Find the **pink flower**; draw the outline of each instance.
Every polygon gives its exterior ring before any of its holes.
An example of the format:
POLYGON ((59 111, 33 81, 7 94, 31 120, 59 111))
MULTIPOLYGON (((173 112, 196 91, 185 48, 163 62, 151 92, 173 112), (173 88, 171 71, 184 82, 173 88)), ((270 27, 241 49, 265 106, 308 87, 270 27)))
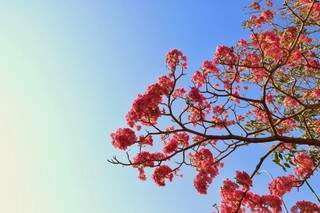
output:
POLYGON ((173 87, 174 83, 172 79, 167 76, 161 76, 158 81, 158 83, 160 87, 162 93, 166 95, 168 95, 171 91, 173 87))
POLYGON ((235 64, 237 58, 235 54, 234 53, 233 49, 226 46, 220 45, 219 45, 216 50, 215 54, 215 58, 214 63, 221 63, 229 65, 231 65, 235 64))
POLYGON ((214 63, 210 61, 206 60, 205 60, 202 65, 202 68, 206 74, 209 73, 218 74, 219 70, 218 72, 218 69, 214 63))
POLYGON ((236 178, 237 182, 245 188, 248 189, 252 186, 252 181, 250 176, 244 171, 240 172, 241 171, 236 171, 236 178))
POLYGON ((182 68, 186 69, 187 67, 187 59, 185 55, 183 55, 183 54, 180 50, 176 49, 171 49, 167 54, 166 59, 166 63, 169 69, 174 70, 175 70, 177 65, 181 65, 182 67, 182 68))
POLYGON ((146 136, 140 136, 139 139, 139 144, 151 145, 152 147, 153 143, 153 139, 152 136, 148 135, 150 136, 144 137, 146 136))
POLYGON ((255 1, 255 3, 254 1, 251 5, 251 9, 252 8, 255 10, 260 10, 261 8, 260 4, 259 3, 255 1))
POLYGON ((207 75, 199 71, 196 71, 193 76, 192 79, 198 89, 200 87, 206 82, 206 79, 207 75))
POLYGON ((145 151, 141 151, 143 152, 139 152, 133 159, 133 162, 134 166, 138 168, 147 167, 152 167, 155 165, 155 161, 157 161, 161 160, 165 157, 163 153, 155 152, 157 153, 152 153, 145 151))
POLYGON ((156 184, 160 186, 165 186, 165 179, 169 179, 167 180, 172 181, 173 177, 173 172, 171 168, 165 165, 162 165, 158 167, 154 170, 153 177, 153 179, 156 184))
POLYGON ((309 155, 304 152, 300 152, 296 154, 295 154, 293 162, 297 165, 296 166, 295 171, 296 175, 302 178, 305 178, 311 175, 314 168, 314 164, 312 159, 309 155))
POLYGON ((215 160, 210 150, 205 148, 202 148, 194 154, 191 155, 191 160, 193 165, 197 168, 198 174, 194 180, 194 185, 198 192, 202 194, 206 194, 208 186, 212 182, 213 178, 217 176, 219 171, 219 167, 221 167, 221 164, 215 162, 215 160))
POLYGON ((312 91, 312 95, 315 99, 316 98, 320 99, 320 89, 314 89, 316 90, 312 91))
POLYGON ((138 168, 138 172, 139 172, 138 178, 143 181, 145 181, 147 179, 143 168, 138 168))
POLYGON ((116 148, 123 150, 126 150, 128 146, 130 146, 134 144, 137 140, 137 138, 134 132, 134 131, 129 128, 119 128, 116 132, 111 134, 112 141, 112 145, 116 148))
POLYGON ((177 151, 179 145, 181 145, 183 147, 187 147, 189 143, 189 135, 187 133, 183 132, 181 133, 174 133, 172 138, 167 141, 163 149, 163 152, 167 154, 170 154, 176 151, 177 151))
POLYGON ((172 98, 182 97, 183 97, 183 96, 186 92, 184 88, 179 88, 175 89, 175 90, 172 95, 174 97, 172 98))
POLYGON ((160 112, 159 105, 161 103, 163 92, 163 88, 157 83, 149 86, 147 90, 144 94, 138 96, 134 101, 130 110, 126 116, 127 124, 131 127, 135 126, 137 122, 140 122, 145 125, 156 124, 157 120, 160 116, 160 112))
POLYGON ((202 103, 205 99, 205 97, 200 93, 199 89, 198 89, 194 87, 190 90, 190 91, 188 95, 191 100, 195 102, 202 103))
POLYGON ((199 172, 196 176, 193 183, 197 191, 201 194, 207 194, 207 190, 209 186, 212 182, 213 179, 209 173, 203 172, 199 172))
POLYGON ((306 201, 302 200, 304 201, 299 201, 291 208, 291 212, 294 213, 319 213, 320 211, 320 206, 319 206, 314 203, 307 201, 306 201))
POLYGON ((271 22, 272 20, 274 15, 272 11, 271 10, 267 10, 261 13, 261 17, 265 19, 266 22, 271 22))
POLYGON ((273 179, 271 183, 269 185, 269 190, 272 195, 275 195, 281 197, 288 192, 290 192, 293 187, 298 186, 299 183, 297 178, 293 175, 288 175, 290 176, 284 176, 273 179))
POLYGON ((298 106, 299 106, 299 104, 295 99, 288 96, 286 96, 283 101, 284 106, 287 108, 294 108, 298 106))

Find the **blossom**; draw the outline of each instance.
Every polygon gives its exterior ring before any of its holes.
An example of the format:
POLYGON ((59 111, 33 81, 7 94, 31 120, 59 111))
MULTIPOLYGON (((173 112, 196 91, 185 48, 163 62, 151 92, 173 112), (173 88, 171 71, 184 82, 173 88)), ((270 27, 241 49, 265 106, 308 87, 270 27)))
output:
POLYGON ((182 147, 186 147, 188 146, 189 136, 187 133, 183 132, 181 133, 175 133, 171 139, 167 141, 163 149, 163 152, 167 154, 168 154, 172 153, 176 151, 179 145, 182 145, 182 147))
POLYGON ((200 87, 205 83, 207 75, 206 77, 206 74, 203 73, 199 71, 196 71, 193 76, 192 79, 196 86, 196 87, 200 87))
POLYGON ((213 178, 217 176, 219 171, 219 167, 223 166, 222 165, 216 162, 210 150, 205 148, 200 149, 200 150, 193 154, 191 154, 191 159, 192 163, 196 168, 198 172, 199 172, 194 180, 194 185, 198 192, 202 194, 206 194, 207 193, 207 189, 210 183, 212 182, 213 178))
POLYGON ((193 87, 193 89, 192 87, 188 95, 188 96, 192 101, 200 103, 204 103, 202 102, 206 99, 205 98, 200 92, 198 88, 193 87))
POLYGON ((284 106, 287 108, 294 108, 298 106, 299 106, 299 104, 294 98, 287 96, 286 96, 283 101, 284 106))
POLYGON ((295 171, 296 175, 300 177, 305 178, 312 174, 314 168, 314 164, 312 159, 311 158, 307 153, 303 152, 298 152, 300 153, 295 154, 293 162, 294 162, 296 166, 295 171))
POLYGON ((291 212, 294 213, 301 213, 299 212, 308 213, 319 213, 320 211, 320 206, 319 206, 314 203, 307 201, 304 200, 302 201, 295 202, 297 203, 291 208, 291 212))
POLYGON ((138 178, 143 181, 145 181, 147 179, 143 168, 138 168, 138 172, 139 172, 138 178))
POLYGON ((196 176, 193 183, 197 191, 201 194, 207 194, 207 190, 210 183, 211 184, 213 179, 209 173, 203 172, 199 172, 196 176))
POLYGON ((252 185, 252 181, 250 176, 244 171, 240 172, 241 171, 236 171, 236 178, 237 182, 245 188, 247 189, 251 187, 252 185))
POLYGON ((158 152, 152 153, 145 151, 140 151, 133 159, 133 165, 138 168, 147 167, 152 167, 156 164, 153 162, 157 161, 159 161, 161 160, 165 157, 163 153, 158 152))
POLYGON ((165 179, 172 181, 173 177, 173 172, 171 168, 169 166, 165 165, 162 165, 158 167, 154 170, 153 177, 153 179, 156 184, 160 186, 165 186, 165 179))
POLYGON ((255 2, 252 3, 251 6, 254 10, 260 10, 261 8, 260 4, 259 3, 255 1, 255 2))
POLYGON ((131 127, 132 127, 138 122, 140 122, 145 125, 156 124, 157 120, 160 116, 160 112, 159 105, 161 103, 162 97, 162 93, 163 91, 161 86, 157 83, 149 86, 147 90, 144 94, 138 96, 134 101, 130 110, 126 116, 127 124, 131 127))
POLYGON ((316 98, 320 99, 320 89, 316 89, 312 91, 312 95, 315 99, 316 98))
POLYGON ((281 197, 288 192, 290 192, 293 187, 298 186, 298 181, 297 177, 293 175, 288 175, 290 176, 282 176, 272 180, 270 184, 269 185, 269 190, 272 195, 275 195, 281 197))
POLYGON ((265 69, 261 68, 253 68, 252 71, 252 81, 258 83, 263 81, 267 76, 267 71, 266 73, 265 69))
MULTIPOLYGON (((241 198, 245 195, 243 191, 239 190, 239 185, 228 179, 226 179, 225 181, 224 179, 222 186, 220 190, 221 200, 221 213, 225 213, 234 212, 237 210, 238 210, 239 203, 241 198)), ((240 212, 244 212, 244 210, 240 208, 239 211, 240 212)))
POLYGON ((153 139, 152 136, 148 135, 150 136, 140 136, 139 139, 139 144, 151 145, 152 147, 153 143, 153 139))
POLYGON ((265 22, 271 22, 274 16, 273 12, 270 10, 266 10, 265 12, 264 10, 261 14, 261 17, 264 18, 265 22))
POLYGON ((267 113, 263 110, 258 108, 254 108, 256 109, 253 109, 253 112, 258 120, 260 120, 260 121, 265 123, 268 122, 268 118, 267 113))
POLYGON ((274 100, 274 98, 272 94, 268 93, 265 98, 266 99, 266 103, 272 103, 274 100))
POLYGON ((282 209, 281 207, 282 203, 280 198, 278 196, 272 195, 260 195, 250 192, 248 192, 245 197, 243 202, 252 212, 256 212, 275 213, 280 213, 282 209))
POLYGON ((296 121, 293 119, 287 119, 281 122, 281 129, 279 129, 279 132, 286 133, 284 132, 289 132, 293 130, 295 130, 295 129, 297 126, 296 121))
POLYGON ((202 70, 203 68, 205 74, 206 73, 218 74, 218 69, 216 65, 211 61, 205 60, 202 65, 202 70))
POLYGON ((205 119, 205 115, 204 111, 199 109, 195 107, 191 107, 188 111, 190 113, 188 118, 191 123, 195 125, 198 122, 200 122, 204 120, 205 119))
POLYGON ((137 138, 134 131, 129 128, 119 128, 116 132, 111 134, 112 141, 112 145, 116 148, 123 150, 126 150, 128 146, 134 145, 133 144, 136 142, 137 138))
POLYGON ((307 4, 312 3, 312 0, 299 0, 297 1, 301 4, 307 4))
POLYGON ((177 65, 181 64, 181 65, 185 70, 187 67, 187 59, 185 55, 183 55, 183 54, 180 50, 176 49, 171 49, 167 54, 166 59, 166 63, 169 69, 174 70, 175 70, 177 65))
POLYGON ((158 81, 158 83, 160 87, 162 93, 166 95, 168 95, 171 91, 173 87, 174 83, 172 79, 167 76, 161 76, 158 81))
POLYGON ((213 107, 213 113, 220 115, 226 113, 226 108, 225 110, 224 106, 220 105, 217 105, 213 107))
POLYGON ((178 88, 174 90, 173 95, 172 93, 173 98, 182 97, 183 97, 183 96, 186 92, 184 88, 178 88))
POLYGON ((214 62, 217 63, 223 63, 229 65, 233 65, 236 61, 237 58, 232 48, 223 45, 219 45, 216 50, 215 54, 215 58, 214 62))

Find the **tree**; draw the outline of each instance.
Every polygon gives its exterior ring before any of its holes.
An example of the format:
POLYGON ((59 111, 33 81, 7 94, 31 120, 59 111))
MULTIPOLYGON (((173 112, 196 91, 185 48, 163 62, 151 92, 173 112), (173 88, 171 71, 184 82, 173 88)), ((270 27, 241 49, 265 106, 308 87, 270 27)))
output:
POLYGON ((273 212, 290 211, 284 202, 283 196, 296 188, 306 186, 315 197, 319 204, 302 200, 291 207, 291 212, 320 212, 320 199, 309 181, 318 171, 320 163, 320 62, 319 58, 320 2, 316 0, 285 0, 280 7, 274 6, 271 0, 255 1, 248 7, 253 15, 242 25, 250 31, 250 39, 241 39, 234 47, 218 46, 212 60, 205 60, 200 68, 193 74, 191 87, 182 86, 181 80, 185 77, 187 68, 187 58, 179 49, 170 50, 166 57, 167 74, 160 77, 156 83, 149 85, 147 91, 136 98, 126 117, 128 127, 120 128, 111 134, 113 146, 126 152, 127 159, 121 162, 116 156, 108 162, 138 169, 140 180, 146 180, 145 168, 152 170, 154 183, 164 187, 167 181, 172 181, 185 166, 194 167, 197 171, 193 185, 200 194, 206 194, 208 188, 223 166, 224 159, 232 157, 235 152, 245 146, 255 146, 265 143, 266 150, 250 173, 243 171, 235 171, 235 178, 225 178, 220 190, 221 202, 216 210, 222 213, 251 211, 256 212, 273 212), (271 160, 286 172, 284 176, 275 177, 268 185, 269 194, 259 195, 252 191, 253 180, 267 159, 271 160), (136 153, 133 157, 128 151, 129 147, 136 153), (149 151, 150 147, 159 151, 149 151))

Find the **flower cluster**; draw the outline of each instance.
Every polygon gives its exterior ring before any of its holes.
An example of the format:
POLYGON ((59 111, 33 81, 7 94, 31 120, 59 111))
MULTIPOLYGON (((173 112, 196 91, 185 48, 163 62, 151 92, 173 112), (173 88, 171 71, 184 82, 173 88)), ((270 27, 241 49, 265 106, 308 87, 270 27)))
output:
POLYGON ((294 99, 288 96, 286 96, 283 101, 283 105, 287 108, 294 108, 300 105, 299 104, 295 99, 294 99))
POLYGON ((200 103, 200 104, 204 102, 205 98, 200 92, 198 88, 193 87, 188 94, 188 96, 193 102, 200 103))
POLYGON ((148 135, 150 136, 140 136, 139 139, 139 144, 144 145, 151 145, 152 147, 153 143, 153 139, 152 136, 148 135))
POLYGON ((305 178, 311 175, 313 171, 314 167, 314 163, 310 156, 307 153, 303 152, 298 152, 294 157, 293 163, 294 162, 296 166, 295 171, 296 175, 302 178, 305 178))
POLYGON ((252 35, 252 44, 256 47, 261 47, 265 56, 266 57, 272 59, 274 60, 272 61, 278 61, 282 59, 285 55, 285 52, 281 44, 279 35, 274 31, 266 31, 256 35, 252 35))
POLYGON ((142 124, 147 125, 156 124, 157 120, 160 116, 161 112, 160 111, 159 104, 161 103, 163 95, 168 95, 173 88, 173 81, 170 77, 166 76, 161 76, 157 83, 150 85, 147 90, 144 94, 138 96, 134 101, 131 108, 126 117, 127 123, 130 127, 134 127, 137 122, 141 122, 142 124))
POLYGON ((121 150, 126 150, 127 148, 128 147, 134 144, 137 140, 137 138, 134 131, 129 128, 119 128, 116 132, 111 134, 112 141, 112 145, 116 148, 120 149, 121 150))
POLYGON ((163 149, 163 152, 167 154, 173 153, 173 152, 177 151, 177 150, 180 144, 183 147, 187 147, 189 143, 189 135, 187 133, 183 132, 181 133, 177 133, 173 134, 173 137, 167 141, 163 149))
POLYGON ((173 99, 174 98, 183 97, 186 92, 184 88, 177 88, 177 90, 176 88, 172 94, 173 99))
POLYGON ((153 177, 153 179, 157 185, 161 186, 165 186, 165 179, 172 181, 173 177, 173 172, 171 168, 169 166, 165 165, 162 165, 158 167, 154 170, 153 177))
POLYGON ((291 208, 291 212, 294 213, 319 213, 320 211, 320 206, 319 206, 314 203, 307 201, 299 201, 291 208))
POLYGON ((146 176, 144 170, 145 167, 153 167, 155 166, 155 162, 158 161, 162 160, 165 157, 163 153, 158 152, 154 153, 151 153, 146 151, 142 151, 135 156, 132 163, 134 164, 132 165, 138 169, 139 174, 138 178, 143 181, 146 180, 146 176))
POLYGON ((198 172, 194 180, 194 185, 197 191, 201 194, 206 194, 208 186, 212 183, 213 178, 217 176, 219 171, 219 167, 223 166, 222 165, 221 163, 217 163, 214 158, 210 150, 205 148, 202 148, 195 153, 191 155, 191 159, 192 163, 196 168, 198 172))
POLYGON ((136 100, 134 100, 133 104, 130 110, 126 116, 127 124, 131 127, 132 127, 138 122, 140 122, 145 125, 154 124, 155 124, 157 120, 160 116, 160 112, 159 105, 162 99, 161 88, 159 84, 153 84, 149 86, 147 90, 143 95, 139 95, 136 100))
POLYGON ((196 86, 197 87, 199 88, 200 87, 206 82, 207 74, 203 72, 197 71, 196 71, 193 75, 192 79, 194 83, 196 86))
POLYGON ((206 60, 205 60, 202 65, 202 71, 203 69, 204 73, 206 73, 209 74, 207 73, 218 74, 219 72, 219 71, 217 67, 212 61, 206 60))
POLYGON ((244 171, 240 172, 241 171, 236 171, 236 179, 238 184, 242 185, 245 189, 249 189, 252 185, 252 180, 250 176, 244 171))
MULTIPOLYGON (((250 18, 249 23, 254 26, 259 27, 264 24, 272 21, 274 17, 274 15, 273 11, 269 10, 265 10, 264 12, 263 10, 259 16, 254 15, 250 18)), ((252 7, 257 10, 260 10, 260 6, 259 4, 255 2, 255 4, 252 4, 252 7)))
POLYGON ((240 212, 245 212, 245 207, 249 208, 252 212, 281 213, 281 200, 278 196, 272 195, 259 195, 252 192, 247 188, 248 184, 251 184, 249 177, 246 173, 240 173, 240 171, 237 175, 237 182, 246 187, 240 188, 240 185, 228 179, 224 180, 220 193, 221 195, 221 213, 240 212))
POLYGON ((185 70, 187 67, 187 59, 185 55, 183 55, 183 53, 177 49, 171 49, 167 54, 166 59, 166 63, 169 69, 174 71, 179 63, 185 70))
POLYGON ((288 175, 290 176, 282 176, 272 180, 272 181, 269 185, 269 190, 272 195, 275 195, 281 197, 288 192, 290 192, 292 188, 298 186, 299 183, 297 177, 293 175, 288 175))
POLYGON ((235 54, 233 49, 229 47, 221 45, 219 46, 218 46, 216 50, 215 55, 214 63, 220 64, 218 63, 230 65, 236 64, 235 63, 237 59, 237 56, 235 54))
POLYGON ((165 157, 163 153, 158 152, 152 153, 145 151, 141 151, 143 152, 140 152, 135 156, 133 160, 133 164, 137 167, 153 167, 155 165, 155 161, 159 161, 163 159, 165 157))

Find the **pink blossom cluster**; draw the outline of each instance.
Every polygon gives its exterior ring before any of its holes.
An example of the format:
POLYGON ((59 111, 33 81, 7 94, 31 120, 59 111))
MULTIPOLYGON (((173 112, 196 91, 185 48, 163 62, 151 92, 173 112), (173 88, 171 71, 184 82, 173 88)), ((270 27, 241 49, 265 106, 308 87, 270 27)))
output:
POLYGON ((294 162, 296 167, 295 168, 295 174, 300 177, 303 178, 305 178, 311 175, 315 166, 314 167, 314 163, 312 159, 307 153, 303 152, 298 152, 300 153, 295 154, 293 162, 294 162))
POLYGON ((213 178, 217 176, 219 172, 219 167, 223 166, 222 165, 221 163, 217 163, 214 158, 210 150, 205 148, 202 148, 195 153, 191 155, 191 159, 192 163, 196 168, 198 172, 194 180, 194 185, 197 191, 201 194, 206 194, 208 186, 212 183, 213 178))
MULTIPOLYGON (((261 13, 258 17, 254 15, 252 16, 250 20, 252 23, 254 25, 258 27, 266 23, 271 22, 274 16, 273 12, 271 10, 267 10, 262 12, 261 13)), ((254 6, 254 7, 259 8, 256 3, 254 6)))
POLYGON ((245 212, 245 209, 248 208, 253 212, 279 213, 281 212, 281 200, 278 196, 272 195, 259 195, 249 191, 251 184, 252 186, 252 181, 249 175, 245 172, 241 172, 237 171, 236 174, 236 178, 237 184, 229 179, 224 180, 220 193, 221 195, 221 213, 240 212, 245 212))
POLYGON ((275 195, 281 197, 285 194, 291 191, 292 188, 297 186, 299 185, 299 181, 296 176, 292 175, 288 175, 290 176, 282 176, 272 180, 270 184, 269 185, 269 190, 272 195, 275 195))
POLYGON ((169 166, 165 165, 162 165, 158 167, 154 170, 153 177, 153 179, 156 184, 160 186, 165 186, 165 180, 168 179, 170 181, 172 181, 174 175, 172 170, 169 166))
POLYGON ((181 65, 185 70, 187 67, 187 59, 185 55, 183 55, 183 54, 180 50, 176 49, 171 49, 167 54, 166 59, 166 63, 169 69, 171 70, 175 70, 178 65, 181 65))
POLYGON ((165 142, 165 147, 164 145, 163 152, 166 154, 170 154, 178 150, 179 145, 183 147, 187 147, 189 144, 189 135, 187 133, 183 132, 180 133, 174 133, 171 139, 170 139, 165 142))
POLYGON ((131 108, 126 117, 127 123, 130 127, 134 127, 137 122, 140 122, 145 125, 156 124, 157 120, 160 116, 161 112, 160 111, 159 104, 161 103, 163 95, 168 95, 172 89, 173 83, 172 79, 167 76, 163 76, 159 78, 158 82, 149 86, 147 90, 144 94, 138 96, 134 101, 131 108))
POLYGON ((116 132, 111 134, 112 141, 112 145, 116 148, 120 149, 121 150, 126 150, 127 148, 128 147, 134 144, 137 140, 137 138, 134 131, 129 128, 119 128, 116 132))
POLYGON ((214 63, 219 64, 223 64, 232 65, 236 62, 237 58, 237 56, 235 54, 233 49, 229 47, 223 45, 219 45, 216 50, 215 54, 214 63))
POLYGON ((304 201, 299 201, 291 208, 291 212, 294 213, 320 213, 320 206, 308 201, 306 201, 302 200, 304 201))
POLYGON ((299 106, 299 103, 295 99, 288 96, 286 96, 283 101, 283 105, 287 108, 294 108, 299 106))

